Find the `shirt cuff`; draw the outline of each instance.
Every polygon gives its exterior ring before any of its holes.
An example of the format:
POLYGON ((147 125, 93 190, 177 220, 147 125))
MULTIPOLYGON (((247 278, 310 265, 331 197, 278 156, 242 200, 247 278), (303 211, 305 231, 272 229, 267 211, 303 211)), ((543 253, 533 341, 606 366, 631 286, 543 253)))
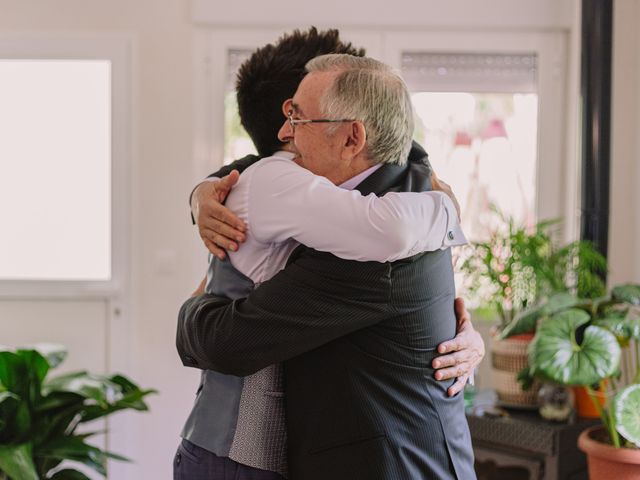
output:
POLYGON ((464 245, 468 243, 468 241, 462 229, 457 217, 457 212, 452 200, 448 196, 444 195, 444 202, 448 217, 445 236, 442 249, 451 247, 464 245))

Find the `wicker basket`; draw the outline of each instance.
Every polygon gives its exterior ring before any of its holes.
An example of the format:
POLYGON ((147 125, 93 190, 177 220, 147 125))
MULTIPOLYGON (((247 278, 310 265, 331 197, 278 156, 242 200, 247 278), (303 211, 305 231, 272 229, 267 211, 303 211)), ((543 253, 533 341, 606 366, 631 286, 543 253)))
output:
POLYGON ((502 340, 494 338, 492 348, 491 357, 494 385, 500 401, 507 405, 529 407, 536 407, 538 403, 537 395, 540 385, 536 380, 529 390, 523 391, 517 379, 518 373, 528 365, 528 347, 534 335, 520 335, 515 337, 502 340))

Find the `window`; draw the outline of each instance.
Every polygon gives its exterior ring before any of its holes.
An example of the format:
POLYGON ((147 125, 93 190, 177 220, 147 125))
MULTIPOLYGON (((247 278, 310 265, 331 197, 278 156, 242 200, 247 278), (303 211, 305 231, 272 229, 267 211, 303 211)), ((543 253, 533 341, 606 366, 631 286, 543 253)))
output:
POLYGON ((0 216, 3 220, 3 233, 0 237, 0 280, 92 280, 107 281, 111 279, 111 62, 104 60, 32 60, 0 59, 0 131, 3 138, 0 144, 0 216))
POLYGON ((577 183, 574 144, 566 139, 574 137, 568 126, 575 111, 567 100, 567 35, 561 32, 450 31, 440 30, 431 32, 390 32, 385 36, 382 60, 400 70, 413 94, 418 120, 416 133, 419 140, 424 141, 432 163, 442 178, 452 184, 460 200, 464 202, 463 223, 472 240, 486 230, 486 220, 477 216, 477 210, 486 211, 486 205, 493 200, 502 209, 528 223, 540 219, 564 218, 564 238, 574 238, 577 183), (489 182, 490 192, 482 191, 489 182))
POLYGON ((131 43, 129 38, 106 35, 94 37, 68 35, 50 36, 28 35, 7 35, 0 40, 0 210, 4 232, 0 240, 0 297, 73 298, 89 297, 115 299, 126 287, 128 275, 128 235, 126 229, 129 214, 130 100, 130 83, 131 43))
POLYGON ((252 52, 250 49, 229 49, 227 59, 227 78, 224 103, 225 112, 224 133, 224 165, 228 164, 235 160, 243 157, 249 154, 255 154, 256 150, 251 139, 242 126, 240 120, 238 113, 238 108, 235 89, 237 71, 243 62, 248 59, 252 52))
POLYGON ((531 224, 535 222, 536 148, 538 109, 536 56, 532 54, 448 53, 404 52, 402 56, 402 73, 412 94, 416 122, 415 139, 427 148, 433 166, 438 175, 452 184, 461 204, 463 228, 470 240, 486 239, 492 224, 491 206, 495 206, 504 213, 520 223, 531 224))

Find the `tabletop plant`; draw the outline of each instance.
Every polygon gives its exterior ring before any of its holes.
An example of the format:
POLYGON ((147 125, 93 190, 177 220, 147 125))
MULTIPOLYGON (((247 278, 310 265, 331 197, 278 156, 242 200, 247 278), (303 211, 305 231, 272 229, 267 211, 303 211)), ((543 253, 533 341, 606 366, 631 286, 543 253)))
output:
POLYGON ((608 295, 595 299, 585 299, 565 294, 553 297, 519 316, 513 323, 510 331, 518 331, 525 328, 521 324, 537 323, 536 334, 529 348, 529 372, 532 377, 566 386, 585 386, 599 413, 610 442, 614 447, 640 447, 640 285, 628 284, 614 287, 608 295), (625 369, 630 380, 626 385, 621 384, 621 364, 625 358, 625 369), (635 352, 633 364, 622 352, 625 348, 633 348, 635 352), (603 405, 597 398, 595 388, 605 393, 603 405))
POLYGON ((89 477, 72 468, 59 469, 61 462, 68 460, 81 463, 106 476, 106 459, 127 460, 120 456, 87 443, 87 438, 105 431, 89 431, 81 427, 88 423, 108 416, 118 411, 129 409, 144 411, 149 408, 143 399, 154 390, 143 390, 126 377, 119 375, 106 376, 96 375, 82 371, 49 377, 49 372, 63 362, 67 352, 61 346, 41 345, 33 348, 0 351, 0 478, 10 478, 14 480, 36 480, 46 478, 56 480, 83 480, 89 477))
POLYGON ((561 246, 557 240, 558 235, 555 229, 560 226, 560 220, 543 220, 531 227, 520 225, 493 207, 494 226, 486 241, 473 242, 464 250, 461 270, 464 275, 466 295, 497 315, 500 320, 499 331, 503 332, 519 314, 532 305, 559 292, 579 291, 582 297, 597 297, 606 290, 599 274, 606 271, 606 259, 596 251, 589 242, 575 241, 561 246))

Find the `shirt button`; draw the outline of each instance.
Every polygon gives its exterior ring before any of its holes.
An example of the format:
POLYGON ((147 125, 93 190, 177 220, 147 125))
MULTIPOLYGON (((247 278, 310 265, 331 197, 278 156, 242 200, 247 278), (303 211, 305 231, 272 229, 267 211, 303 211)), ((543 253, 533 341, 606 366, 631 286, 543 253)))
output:
POLYGON ((449 240, 454 240, 455 237, 453 232, 451 231, 449 231, 447 235, 449 240))
POLYGON ((177 453, 176 456, 176 465, 180 465, 181 461, 181 453, 177 453))

